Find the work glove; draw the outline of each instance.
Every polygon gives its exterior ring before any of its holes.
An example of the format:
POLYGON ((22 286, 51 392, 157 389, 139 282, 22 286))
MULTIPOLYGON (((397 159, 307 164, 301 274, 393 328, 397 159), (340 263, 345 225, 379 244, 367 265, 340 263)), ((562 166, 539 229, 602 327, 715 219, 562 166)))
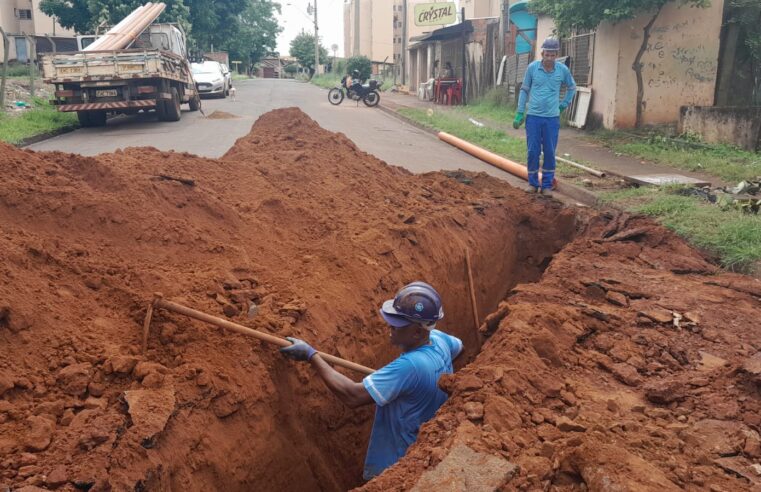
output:
POLYGON ((309 361, 318 352, 305 341, 291 337, 285 337, 293 344, 290 346, 281 348, 280 351, 283 355, 291 359, 299 361, 309 361))
POLYGON ((567 107, 568 105, 565 103, 561 103, 559 106, 559 112, 562 114, 567 107))
POLYGON ((522 112, 517 112, 515 118, 513 122, 513 128, 516 129, 520 128, 521 124, 523 123, 524 117, 524 113, 522 112))

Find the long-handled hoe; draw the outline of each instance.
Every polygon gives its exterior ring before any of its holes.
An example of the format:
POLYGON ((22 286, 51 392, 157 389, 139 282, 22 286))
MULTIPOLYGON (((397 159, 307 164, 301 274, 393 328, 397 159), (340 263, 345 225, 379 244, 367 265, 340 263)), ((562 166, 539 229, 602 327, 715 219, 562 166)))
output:
MULTIPOLYGON (((240 325, 164 299, 161 294, 154 294, 154 298, 147 311, 143 327, 142 353, 145 355, 147 347, 151 320, 155 309, 163 309, 192 318, 244 335, 253 337, 265 342, 282 347, 290 346, 291 342, 283 338, 272 335, 240 325)), ((373 373, 374 369, 322 352, 317 352, 326 362, 367 375, 373 373)))

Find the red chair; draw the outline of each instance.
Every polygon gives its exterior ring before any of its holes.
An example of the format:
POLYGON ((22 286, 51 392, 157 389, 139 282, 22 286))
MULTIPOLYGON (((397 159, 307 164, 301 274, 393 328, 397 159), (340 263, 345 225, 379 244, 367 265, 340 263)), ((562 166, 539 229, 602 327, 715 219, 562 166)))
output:
POLYGON ((447 105, 454 105, 462 103, 462 85, 459 79, 455 83, 449 86, 447 92, 447 105))

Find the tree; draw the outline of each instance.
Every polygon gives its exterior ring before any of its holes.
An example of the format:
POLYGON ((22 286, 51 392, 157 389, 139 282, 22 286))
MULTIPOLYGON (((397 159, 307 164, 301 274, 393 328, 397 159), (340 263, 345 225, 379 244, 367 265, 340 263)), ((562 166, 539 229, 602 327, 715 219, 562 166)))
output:
MULTIPOLYGON (((134 10, 145 3, 144 0, 41 0, 40 6, 41 11, 47 15, 55 17, 63 27, 72 28, 79 33, 93 32, 102 23, 112 26, 117 24, 134 10)), ((183 0, 163 0, 167 7, 159 18, 159 22, 178 22, 186 31, 190 30, 189 11, 183 0)))
POLYGON ((258 62, 264 55, 275 50, 277 43, 277 35, 282 30, 275 17, 275 12, 280 12, 280 5, 269 0, 254 0, 248 2, 246 9, 238 16, 237 23, 228 37, 220 46, 229 51, 231 56, 237 59, 244 59, 248 65, 258 62))
MULTIPOLYGON (((300 65, 308 69, 312 75, 315 73, 315 38, 313 34, 302 32, 291 41, 289 53, 293 57, 297 59, 300 65)), ((319 50, 319 61, 321 64, 327 62, 327 51, 324 47, 320 45, 319 50)))
MULTIPOLYGON (((644 66, 642 58, 647 49, 653 26, 664 6, 672 0, 532 0, 529 4, 530 10, 536 13, 548 15, 554 19, 558 31, 562 34, 567 34, 575 28, 588 29, 594 29, 602 22, 606 21, 615 23, 635 18, 641 14, 649 14, 650 18, 643 28, 643 38, 632 65, 632 69, 635 73, 637 81, 636 126, 641 127, 643 122, 644 96, 644 84, 642 72, 644 66)), ((704 8, 710 5, 710 0, 673 0, 685 5, 704 8)))
POLYGON ((347 66, 346 70, 350 73, 354 70, 358 70, 360 74, 360 78, 364 80, 370 77, 372 68, 371 60, 365 56, 361 55, 350 57, 347 61, 347 66))
MULTIPOLYGON (((276 36, 281 31, 274 14, 280 11, 280 5, 270 0, 162 0, 168 6, 158 21, 163 22, 179 22, 187 33, 189 46, 202 51, 219 50, 228 50, 234 59, 244 59, 251 65, 276 46, 276 36)), ((75 29, 79 33, 92 32, 104 21, 109 25, 115 25, 146 0, 42 0, 40 7, 44 13, 56 17, 62 26, 75 29)))

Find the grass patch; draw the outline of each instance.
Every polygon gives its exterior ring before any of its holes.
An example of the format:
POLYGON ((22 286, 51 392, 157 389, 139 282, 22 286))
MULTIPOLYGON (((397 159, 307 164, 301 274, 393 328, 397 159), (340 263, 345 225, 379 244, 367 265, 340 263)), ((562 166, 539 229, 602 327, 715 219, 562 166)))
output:
MULTIPOLYGON (((504 157, 525 164, 527 153, 525 140, 508 135, 504 131, 487 126, 479 127, 468 121, 469 114, 462 107, 459 111, 443 110, 432 110, 429 114, 427 110, 412 108, 401 108, 398 113, 428 128, 449 133, 504 157)), ((557 162, 556 169, 556 174, 565 177, 579 177, 588 173, 575 167, 557 162)))
POLYGON ((311 83, 320 87, 328 89, 338 86, 340 86, 340 81, 341 77, 335 73, 327 73, 329 74, 316 75, 311 79, 311 83))
MULTIPOLYGON (((30 77, 30 68, 28 65, 12 63, 8 65, 7 76, 10 77, 15 78, 30 77)), ((2 73, 2 63, 0 63, 0 73, 2 73)))
POLYGON ((487 126, 479 127, 468 121, 464 113, 444 110, 434 110, 430 112, 415 108, 402 108, 398 111, 404 116, 428 128, 449 133, 481 147, 511 159, 523 162, 526 156, 526 145, 524 140, 507 135, 502 131, 487 126))
POLYGON ((514 103, 509 99, 507 91, 503 88, 493 88, 486 93, 482 98, 465 106, 456 106, 454 111, 459 112, 473 118, 483 118, 499 124, 511 125, 515 117, 514 103))
POLYGON ((19 115, 11 115, 0 112, 0 140, 13 144, 18 144, 31 137, 55 131, 64 128, 78 125, 76 113, 62 113, 55 110, 55 108, 40 98, 35 98, 33 102, 33 109, 25 111, 19 115))
POLYGON ((642 187, 614 191, 601 194, 600 199, 605 202, 614 203, 630 211, 641 213, 651 216, 692 243, 717 255, 724 267, 732 271, 747 272, 755 262, 761 261, 761 216, 745 214, 735 210, 725 210, 715 205, 710 204, 696 197, 679 195, 677 187, 656 188, 652 187, 642 187))
POLYGON ((252 76, 251 77, 245 74, 243 74, 235 72, 231 72, 232 74, 232 80, 247 80, 257 78, 252 76))
POLYGON ((710 174, 730 183, 735 183, 761 176, 761 154, 746 151, 724 145, 707 145, 699 147, 692 147, 688 144, 678 143, 662 136, 652 136, 648 138, 640 138, 620 132, 610 131, 599 131, 592 136, 604 145, 619 153, 650 161, 668 165, 679 169, 710 174))

